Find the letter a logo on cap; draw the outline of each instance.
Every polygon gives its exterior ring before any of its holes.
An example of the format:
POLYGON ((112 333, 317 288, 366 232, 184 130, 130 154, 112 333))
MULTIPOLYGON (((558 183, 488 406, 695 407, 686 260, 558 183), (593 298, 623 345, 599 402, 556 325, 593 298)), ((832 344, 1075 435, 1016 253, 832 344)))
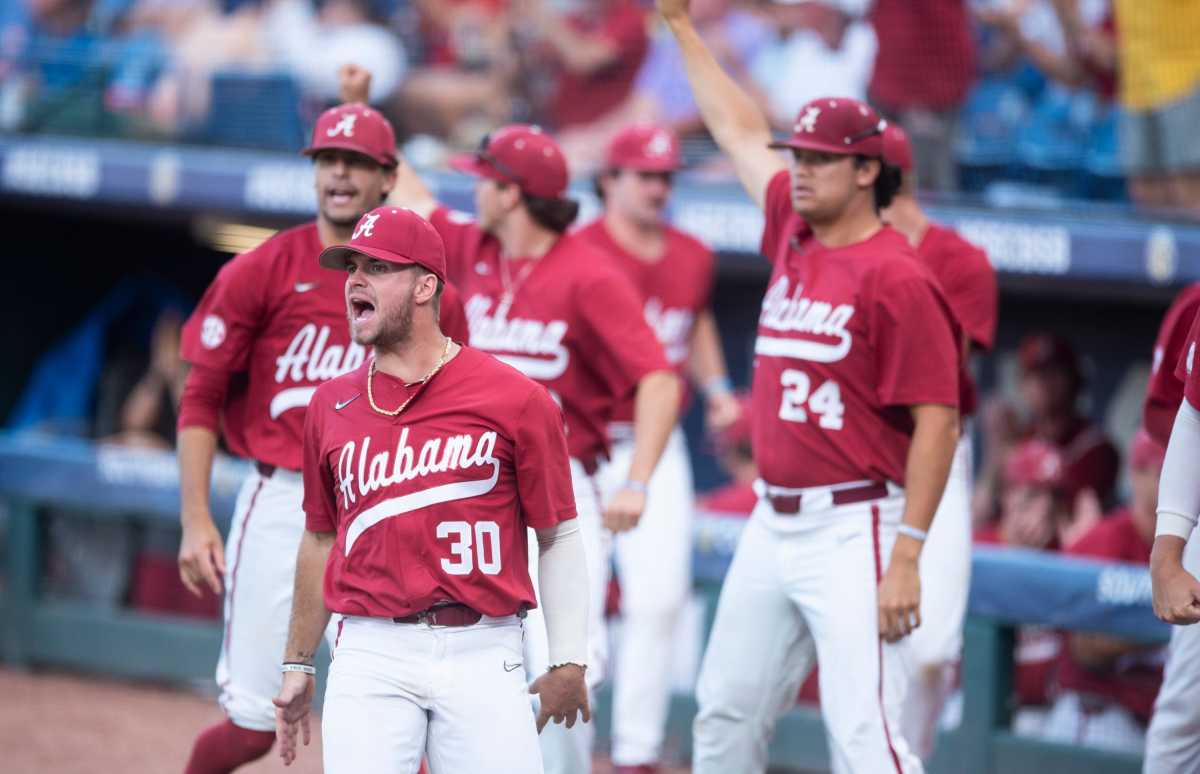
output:
POLYGON ((328 137, 334 137, 340 134, 348 138, 353 137, 354 128, 358 115, 353 113, 347 113, 340 118, 337 124, 330 128, 326 133, 328 137))
POLYGON ((380 215, 376 213, 365 214, 359 222, 352 236, 352 239, 357 239, 363 236, 369 237, 373 236, 373 228, 380 215))
POLYGON ((794 131, 798 132, 802 131, 811 133, 816 131, 816 122, 821 112, 821 108, 817 106, 808 107, 803 116, 801 116, 796 125, 794 131))

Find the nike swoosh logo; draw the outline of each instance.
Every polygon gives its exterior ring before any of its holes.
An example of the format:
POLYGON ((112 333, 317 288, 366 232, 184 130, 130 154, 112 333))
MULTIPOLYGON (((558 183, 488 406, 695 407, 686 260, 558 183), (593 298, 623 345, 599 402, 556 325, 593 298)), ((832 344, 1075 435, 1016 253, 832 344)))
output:
POLYGON ((341 410, 347 406, 355 400, 360 397, 361 394, 355 394, 355 395, 343 401, 336 402, 334 408, 337 412, 341 410))
POLYGON ((319 283, 314 282, 302 283, 296 283, 294 287, 295 292, 300 293, 304 293, 309 291, 318 287, 319 283))
POLYGON ((521 667, 523 662, 518 662, 514 664, 510 665, 506 660, 503 665, 506 672, 511 672, 521 667))

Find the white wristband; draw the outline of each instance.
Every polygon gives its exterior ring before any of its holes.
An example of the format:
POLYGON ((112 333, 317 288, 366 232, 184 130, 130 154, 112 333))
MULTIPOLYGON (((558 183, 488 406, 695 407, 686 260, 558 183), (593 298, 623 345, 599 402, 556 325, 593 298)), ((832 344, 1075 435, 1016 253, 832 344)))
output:
POLYGON ((907 524, 902 524, 898 525, 897 532, 901 535, 905 535, 918 541, 923 542, 927 539, 927 532, 907 524))
POLYGON ((711 379, 702 386, 702 391, 706 398, 711 398, 716 395, 720 395, 732 393, 733 389, 730 379, 726 376, 721 376, 711 379))
POLYGON ((648 486, 646 483, 629 479, 624 483, 623 488, 624 489, 642 494, 646 494, 648 491, 648 486))
POLYGON ((308 675, 315 675, 316 673, 315 667, 311 665, 295 662, 286 662, 281 665, 281 672, 301 672, 308 675))

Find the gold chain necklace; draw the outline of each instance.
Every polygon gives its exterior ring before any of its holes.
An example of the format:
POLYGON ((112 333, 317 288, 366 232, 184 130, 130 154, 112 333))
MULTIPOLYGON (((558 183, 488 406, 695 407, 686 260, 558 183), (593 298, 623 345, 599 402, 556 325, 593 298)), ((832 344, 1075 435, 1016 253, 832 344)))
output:
POLYGON ((541 259, 522 259, 527 262, 518 273, 515 282, 511 276, 509 263, 512 259, 501 256, 499 259, 503 291, 499 307, 504 312, 498 312, 496 316, 504 317, 514 300, 517 292, 527 279, 541 259))
MULTIPOLYGON (((414 391, 397 409, 390 411, 382 409, 377 405, 373 396, 372 379, 377 370, 376 365, 377 360, 373 357, 368 371, 367 386, 367 393, 370 406, 375 411, 386 416, 393 417, 398 416, 409 404, 415 398, 419 391, 414 391)), ((441 357, 432 370, 419 380, 411 384, 420 386, 425 384, 444 366, 448 359, 451 342, 450 337, 445 337, 445 345, 441 357)))

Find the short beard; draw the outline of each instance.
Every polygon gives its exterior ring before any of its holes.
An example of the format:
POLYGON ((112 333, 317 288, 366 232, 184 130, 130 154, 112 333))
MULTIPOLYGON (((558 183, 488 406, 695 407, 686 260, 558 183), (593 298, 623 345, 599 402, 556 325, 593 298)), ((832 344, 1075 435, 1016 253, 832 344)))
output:
POLYGON ((365 212, 350 216, 344 217, 334 217, 324 210, 322 210, 321 215, 327 222, 336 228, 341 229, 350 229, 354 227, 362 217, 365 212))
POLYGON ((378 349, 394 349, 408 340, 411 335, 413 318, 413 304, 411 296, 403 300, 398 307, 382 318, 379 328, 375 335, 367 339, 354 336, 355 342, 364 346, 373 346, 378 349))

